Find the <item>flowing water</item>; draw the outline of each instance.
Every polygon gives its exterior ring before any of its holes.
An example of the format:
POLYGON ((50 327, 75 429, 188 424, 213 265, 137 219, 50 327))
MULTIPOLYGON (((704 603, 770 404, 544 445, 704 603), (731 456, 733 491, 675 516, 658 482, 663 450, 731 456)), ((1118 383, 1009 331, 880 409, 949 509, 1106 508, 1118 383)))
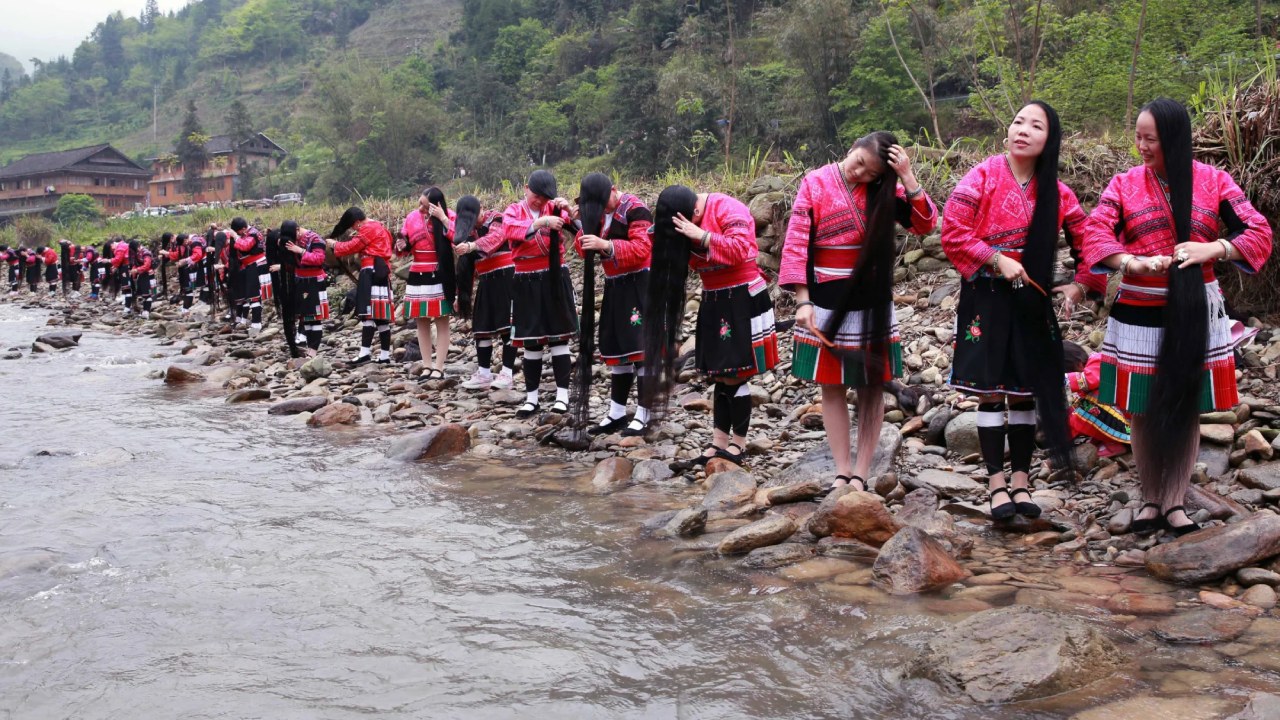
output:
MULTIPOLYGON (((951 619, 926 612, 914 601, 876 610, 835 602, 808 587, 780 583, 774 573, 748 574, 722 562, 635 540, 638 521, 671 502, 653 489, 601 498, 568 490, 583 468, 532 459, 517 465, 471 460, 444 466, 391 464, 381 457, 386 440, 355 430, 313 430, 290 418, 267 417, 264 405, 225 405, 220 388, 173 389, 144 376, 173 351, 148 340, 90 332, 69 352, 0 362, 0 718, 742 718, 1061 718, 1101 700, 1088 692, 1034 707, 984 709, 938 697, 929 685, 895 681, 890 670, 912 655, 929 633, 951 619)), ((44 325, 45 314, 0 304, 0 347, 27 346, 44 325)), ((1123 695, 1160 677, 1126 677, 1123 695)))

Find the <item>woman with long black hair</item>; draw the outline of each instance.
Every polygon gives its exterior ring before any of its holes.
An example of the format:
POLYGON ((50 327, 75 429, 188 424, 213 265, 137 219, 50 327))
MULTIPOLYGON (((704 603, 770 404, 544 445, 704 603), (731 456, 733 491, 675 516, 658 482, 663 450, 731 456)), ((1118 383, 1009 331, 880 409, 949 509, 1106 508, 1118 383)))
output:
POLYGON ((284 253, 296 256, 295 260, 283 264, 294 274, 289 286, 292 293, 289 311, 301 320, 301 329, 307 348, 305 355, 312 356, 317 354, 323 338, 323 322, 329 318, 330 312, 327 294, 327 276, 324 268, 326 244, 323 238, 313 231, 300 227, 292 220, 282 223, 279 233, 280 246, 284 253))
POLYGON ((604 419, 588 429, 589 434, 596 435, 622 431, 623 436, 642 436, 648 427, 649 409, 640 403, 634 416, 628 420, 626 409, 632 386, 637 385, 637 397, 643 397, 643 321, 649 284, 652 214, 637 196, 620 192, 608 176, 597 172, 583 177, 578 202, 580 230, 574 247, 584 259, 584 274, 577 397, 579 421, 585 423, 594 359, 597 350, 610 372, 610 394, 609 409, 604 419), (595 321, 594 263, 597 255, 605 275, 599 322, 598 347, 594 331, 595 321))
POLYGON ((937 208, 914 176, 909 157, 890 132, 875 132, 856 140, 844 159, 809 173, 799 186, 783 247, 778 283, 795 291, 797 303, 792 375, 821 385, 824 428, 837 466, 833 488, 857 482, 856 490, 867 491, 871 464, 884 416, 883 385, 902 373, 901 347, 892 302, 893 271, 895 260, 895 223, 920 236, 932 232, 937 222, 937 208), (857 389, 858 447, 856 466, 850 455, 850 416, 845 394, 848 387, 857 389))
MULTIPOLYGON (((1073 246, 1079 247, 1086 218, 1074 193, 1057 179, 1062 130, 1056 112, 1048 104, 1034 100, 1019 110, 1007 131, 1007 152, 988 158, 964 176, 946 203, 941 240, 945 252, 962 276, 950 386, 978 399, 978 431, 980 448, 988 471, 991 513, 994 520, 1007 520, 1016 515, 1035 518, 1042 512, 1030 495, 1029 474, 1036 443, 1037 412, 1055 468, 1068 468, 1069 433, 1063 384, 1064 370, 1062 345, 1049 290, 1062 291, 1052 285, 1060 228, 1073 246), (1003 471, 1006 437, 1009 449, 1011 477, 1008 483, 1003 471)), ((1097 287, 1102 280, 1080 267, 1076 280, 1097 287)))
POLYGON ((419 199, 419 206, 406 217, 401 230, 403 237, 396 245, 397 254, 412 256, 403 304, 404 318, 414 320, 424 367, 421 376, 422 380, 445 379, 444 368, 450 343, 450 317, 453 313, 457 292, 454 254, 452 248, 456 216, 449 209, 443 192, 436 186, 424 190, 419 199), (431 343, 433 326, 435 331, 435 343, 431 343))
POLYGON ((479 199, 473 196, 464 196, 457 201, 456 239, 455 253, 458 257, 458 315, 471 320, 472 336, 476 343, 477 371, 460 386, 472 390, 509 389, 513 384, 516 349, 510 338, 512 329, 512 295, 515 273, 513 255, 502 229, 503 212, 482 209, 479 199), (491 369, 494 343, 501 343, 501 370, 495 375, 491 369))
POLYGON ((569 342, 577 332, 577 317, 561 231, 572 222, 568 202, 556 196, 556 179, 547 169, 532 172, 525 187, 525 200, 509 205, 504 214, 501 231, 512 249, 515 271, 513 294, 513 342, 523 349, 523 368, 527 400, 517 411, 517 418, 525 419, 539 411, 539 391, 544 349, 551 355, 557 397, 550 409, 556 413, 567 413, 572 370, 569 342))
POLYGON ((376 330, 381 348, 377 363, 390 364, 391 334, 391 323, 394 319, 394 308, 390 277, 390 262, 393 240, 391 234, 381 223, 367 218, 363 210, 357 207, 350 207, 343 214, 326 241, 337 257, 359 254, 361 266, 356 294, 356 314, 363 324, 359 354, 350 363, 356 366, 372 360, 372 343, 376 330), (344 241, 336 240, 352 231, 352 237, 344 241))
POLYGON ((1100 272, 1121 271, 1121 287, 1109 317, 1103 347, 1098 399, 1131 414, 1131 440, 1145 503, 1131 527, 1138 532, 1166 529, 1179 536, 1200 529, 1182 507, 1199 446, 1199 413, 1232 409, 1238 400, 1229 321, 1212 264, 1223 259, 1252 274, 1261 268, 1271 252, 1272 230, 1227 172, 1193 160, 1190 116, 1180 103, 1162 97, 1142 107, 1136 122, 1135 139, 1143 164, 1113 177, 1088 222, 1084 264, 1100 272))
POLYGON ((135 302, 140 300, 142 307, 141 316, 144 320, 149 318, 153 300, 154 278, 153 257, 149 249, 138 239, 134 239, 128 242, 129 268, 128 274, 133 288, 133 295, 135 302))
POLYGON ((695 367, 713 382, 713 441, 694 462, 702 464, 716 456, 740 464, 744 454, 752 407, 749 378, 772 369, 778 362, 777 338, 772 305, 766 283, 755 262, 758 254, 754 221, 746 205, 722 193, 697 194, 688 187, 677 185, 663 189, 655 206, 649 295, 644 334, 645 392, 641 402, 655 414, 663 413, 678 371, 674 366, 684 311, 687 276, 691 268, 701 276, 703 289, 696 329, 695 367))

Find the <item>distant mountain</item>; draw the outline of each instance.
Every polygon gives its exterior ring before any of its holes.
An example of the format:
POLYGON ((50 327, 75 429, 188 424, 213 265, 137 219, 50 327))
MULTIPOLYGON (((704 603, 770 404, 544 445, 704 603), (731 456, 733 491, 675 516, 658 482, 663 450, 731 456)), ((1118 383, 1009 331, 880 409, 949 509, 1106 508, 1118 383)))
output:
POLYGON ((26 74, 22 64, 15 58, 0 51, 0 83, 7 70, 14 82, 26 74))

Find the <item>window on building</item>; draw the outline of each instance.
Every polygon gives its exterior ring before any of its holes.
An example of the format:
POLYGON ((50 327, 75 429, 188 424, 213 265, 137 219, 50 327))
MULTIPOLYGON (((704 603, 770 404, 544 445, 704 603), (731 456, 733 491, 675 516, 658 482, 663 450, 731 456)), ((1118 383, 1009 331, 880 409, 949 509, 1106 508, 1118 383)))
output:
POLYGON ((101 186, 102 184, 102 179, 100 178, 94 178, 93 181, 93 185, 96 186, 101 186))

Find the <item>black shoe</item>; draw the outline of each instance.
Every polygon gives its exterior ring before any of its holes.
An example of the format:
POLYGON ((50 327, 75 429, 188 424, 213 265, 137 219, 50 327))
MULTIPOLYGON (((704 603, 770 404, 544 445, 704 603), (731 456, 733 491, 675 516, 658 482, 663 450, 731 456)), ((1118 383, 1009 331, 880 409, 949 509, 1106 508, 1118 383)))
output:
POLYGON ((606 418, 605 421, 593 426, 588 429, 588 434, 593 436, 610 434, 620 429, 628 422, 628 418, 624 415, 623 417, 612 419, 606 418))
POLYGON ((373 359, 371 355, 361 355, 349 361, 348 365, 353 367, 365 364, 371 362, 373 359))
POLYGON ((539 404, 528 402, 526 401, 516 413, 516 419, 526 419, 536 414, 539 410, 539 404))
POLYGON ((392 362, 390 358, 380 358, 374 361, 377 364, 383 365, 387 365, 392 362))
POLYGON ((1010 496, 1015 502, 1015 510, 1018 515, 1032 519, 1037 518, 1041 515, 1042 511, 1039 505, 1032 501, 1029 489, 1025 488, 1015 488, 1010 491, 1010 496), (1015 500, 1019 494, 1026 494, 1029 500, 1025 502, 1015 500))
POLYGON ((641 421, 633 418, 628 426, 621 433, 623 437, 639 437, 644 436, 647 432, 647 423, 641 421))
POLYGON ((990 513, 993 520, 998 521, 1004 521, 1012 518, 1017 514, 1017 510, 1008 489, 1004 487, 1000 487, 989 492, 990 513), (998 505, 994 503, 995 496, 1003 492, 1009 499, 1009 501, 998 505))
POLYGON ((736 465, 741 466, 743 457, 746 451, 740 446, 735 443, 730 443, 727 448, 717 450, 714 456, 724 459, 736 465), (737 448, 736 452, 731 451, 730 448, 737 448))
POLYGON ((567 403, 557 400, 550 406, 550 412, 560 414, 566 413, 569 409, 567 403))
MULTIPOLYGON (((1139 534, 1147 533, 1161 529, 1164 525, 1164 518, 1159 514, 1151 518, 1139 519, 1135 514, 1135 519, 1131 522, 1130 531, 1139 534)), ((1160 506, 1154 503, 1145 503, 1137 514, 1140 514, 1149 507, 1154 508, 1159 512, 1160 506)))
POLYGON ((1169 532, 1179 537, 1201 530, 1201 526, 1188 518, 1189 524, 1175 526, 1169 523, 1169 516, 1174 513, 1179 511, 1186 512, 1184 507, 1180 505, 1172 508, 1165 512, 1162 519, 1165 527, 1169 532))

